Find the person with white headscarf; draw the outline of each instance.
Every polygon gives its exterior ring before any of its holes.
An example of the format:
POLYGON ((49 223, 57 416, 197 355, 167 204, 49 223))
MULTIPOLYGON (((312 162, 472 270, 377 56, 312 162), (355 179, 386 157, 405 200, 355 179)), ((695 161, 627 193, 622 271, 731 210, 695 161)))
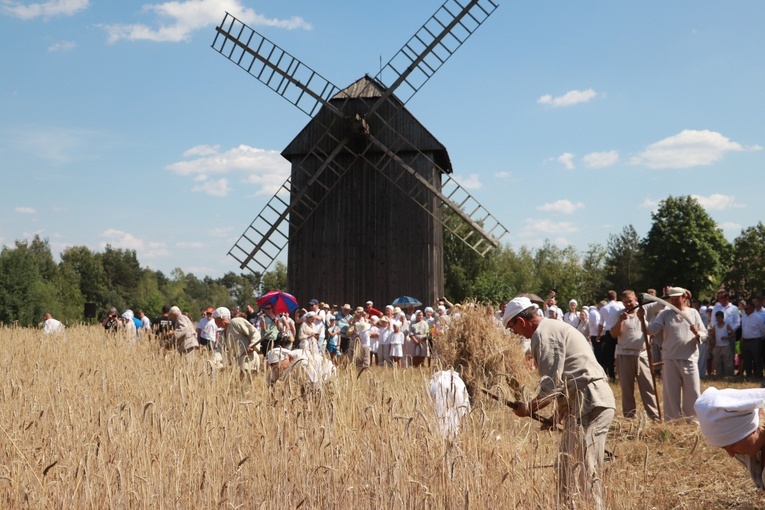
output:
POLYGON ((317 313, 310 311, 302 316, 302 322, 298 334, 299 348, 307 350, 314 350, 318 353, 319 347, 318 340, 319 334, 315 324, 317 313))
POLYGON ((126 338, 131 341, 135 341, 137 338, 137 330, 135 324, 133 320, 134 315, 132 310, 127 310, 121 315, 123 326, 123 330, 126 334, 126 338))
POLYGON ((302 393, 321 391, 326 383, 332 380, 336 375, 336 368, 332 362, 319 353, 301 349, 289 350, 278 347, 268 351, 266 358, 269 368, 266 380, 269 387, 273 387, 278 381, 284 381, 286 386, 291 386, 294 382, 302 393))
POLYGON ((729 388, 720 390, 711 386, 698 398, 694 406, 703 435, 711 446, 723 448, 730 456, 734 457, 745 467, 758 490, 765 490, 765 431, 760 424, 759 410, 765 407, 765 389, 737 389, 729 388))

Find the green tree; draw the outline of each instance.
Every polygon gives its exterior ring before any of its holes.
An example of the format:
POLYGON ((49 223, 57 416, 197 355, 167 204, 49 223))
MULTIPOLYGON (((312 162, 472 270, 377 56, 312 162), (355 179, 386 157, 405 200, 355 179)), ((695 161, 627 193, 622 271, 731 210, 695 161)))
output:
POLYGON ((579 294, 583 305, 586 304, 596 305, 605 295, 608 289, 605 274, 606 248, 599 244, 590 244, 582 260, 582 276, 579 294))
POLYGON ((49 242, 48 238, 42 239, 36 234, 31 242, 27 243, 28 254, 32 257, 43 281, 48 282, 52 282, 57 272, 57 265, 54 261, 50 248, 49 242))
POLYGON ((108 303, 107 299, 108 293, 108 281, 99 255, 83 245, 65 248, 60 256, 61 260, 59 269, 66 272, 71 271, 78 275, 80 292, 86 301, 94 302, 99 309, 105 308, 108 303))
POLYGON ((140 309, 144 310, 145 314, 151 318, 155 317, 160 315, 162 307, 165 305, 166 301, 164 294, 160 291, 159 283, 156 272, 148 270, 145 271, 138 284, 136 291, 135 312, 140 309))
POLYGON ((638 290, 642 283, 642 254, 640 238, 631 224, 623 228, 621 234, 609 234, 606 250, 607 254, 605 264, 605 278, 609 281, 609 286, 619 292, 627 289, 638 290))
POLYGON ((725 286, 735 294, 750 297, 763 297, 765 293, 765 227, 761 221, 758 224, 743 230, 733 243, 733 254, 731 267, 725 278, 725 286))
MULTIPOLYGON (((261 287, 259 286, 258 291, 261 295, 271 290, 281 290, 286 292, 290 292, 287 285, 287 266, 278 260, 273 270, 267 272, 263 275, 261 287)), ((251 283, 256 284, 255 279, 251 283)))
MULTIPOLYGON (((463 301, 470 296, 473 283, 478 279, 479 275, 485 272, 491 266, 491 257, 496 255, 496 250, 491 250, 486 256, 482 256, 449 230, 444 228, 443 232, 444 238, 443 259, 444 271, 444 294, 451 302, 458 302, 463 301)), ((464 232, 470 231, 470 227, 454 213, 448 210, 443 210, 443 222, 452 225, 459 225, 456 229, 464 232)))
POLYGON ((652 216, 653 223, 649 232, 642 242, 644 261, 644 271, 652 280, 648 283, 657 288, 667 285, 681 286, 690 290, 695 296, 708 295, 718 284, 727 270, 731 252, 730 245, 713 219, 708 215, 695 198, 688 196, 670 197, 660 202, 658 209, 652 216))
POLYGON ((582 269, 577 250, 571 245, 561 249, 546 240, 543 246, 537 250, 534 257, 535 267, 540 279, 540 286, 535 290, 542 298, 546 297, 550 290, 555 290, 559 301, 563 304, 573 298, 582 301, 582 269))
MULTIPOLYGON (((84 307, 85 299, 80 290, 80 277, 71 267, 60 264, 52 282, 53 287, 56 293, 56 299, 60 305, 59 320, 67 322, 80 321, 84 319, 84 307)), ((55 312, 51 311, 55 315, 55 312)))
POLYGON ((100 256, 103 268, 106 275, 108 288, 110 289, 109 302, 121 310, 133 305, 136 301, 138 284, 142 276, 142 272, 135 250, 116 249, 107 244, 105 250, 100 256))
POLYGON ((41 322, 43 313, 49 311, 54 314, 60 314, 61 308, 53 282, 43 280, 37 262, 40 253, 33 253, 27 241, 16 241, 14 248, 3 247, 0 253, 0 323, 12 323, 16 321, 23 326, 33 326, 41 322))

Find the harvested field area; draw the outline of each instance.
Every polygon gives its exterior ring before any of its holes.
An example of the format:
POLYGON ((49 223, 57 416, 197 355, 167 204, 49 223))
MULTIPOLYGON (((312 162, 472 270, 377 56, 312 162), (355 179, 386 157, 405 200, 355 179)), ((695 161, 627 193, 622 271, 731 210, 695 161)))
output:
MULTIPOLYGON (((39 330, 0 328, 0 508, 432 508, 436 509, 499 508, 549 509, 557 506, 553 464, 557 449, 557 432, 540 431, 538 423, 516 417, 510 410, 479 394, 474 396, 457 442, 446 442, 439 436, 425 387, 436 367, 397 370, 374 367, 358 375, 354 367, 340 367, 337 380, 320 395, 308 397, 268 389, 263 375, 244 381, 234 369, 212 373, 204 356, 187 365, 173 352, 164 352, 147 343, 116 343, 96 327, 69 328, 64 338, 43 337, 39 330)), ((721 449, 708 447, 695 425, 652 424, 641 414, 635 420, 615 419, 606 448, 614 454, 603 473, 608 507, 629 509, 720 508, 751 509, 765 507, 765 496, 758 494, 742 468, 721 449)), ((503 361, 502 375, 495 360, 478 367, 474 347, 442 344, 444 358, 461 361, 470 388, 485 384, 520 396, 533 394, 534 376, 515 358, 503 361)), ((480 331, 487 352, 510 339, 480 331)), ((510 349, 508 356, 517 357, 520 351, 510 349)))

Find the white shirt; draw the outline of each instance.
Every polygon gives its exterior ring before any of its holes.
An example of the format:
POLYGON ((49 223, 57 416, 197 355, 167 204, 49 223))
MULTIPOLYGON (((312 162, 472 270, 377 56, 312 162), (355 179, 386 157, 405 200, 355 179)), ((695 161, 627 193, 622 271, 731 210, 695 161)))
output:
POLYGON ((760 339, 765 338, 765 324, 755 312, 750 315, 744 314, 741 318, 741 325, 742 329, 741 334, 741 339, 760 339))
POLYGON ((565 322, 576 328, 580 323, 579 312, 574 312, 568 311, 570 312, 566 312, 563 318, 564 322, 565 322))
POLYGON ((601 315, 596 307, 592 307, 589 311, 588 323, 589 329, 589 336, 598 336, 598 326, 601 320, 601 315))
POLYGON ((43 325, 43 332, 46 334, 52 334, 56 333, 63 332, 64 326, 61 322, 53 318, 50 318, 45 321, 43 325))
POLYGON ((379 345, 388 345, 390 342, 390 337, 392 334, 392 329, 388 326, 383 327, 379 328, 378 327, 380 336, 379 337, 379 345))
POLYGON ((740 325, 740 315, 736 306, 729 302, 729 303, 725 308, 719 302, 714 305, 712 315, 713 319, 715 316, 717 311, 723 311, 725 320, 726 324, 727 322, 735 331, 740 325))
POLYGON ((214 345, 216 344, 218 328, 214 320, 207 321, 202 330, 201 335, 202 338, 206 339, 214 345))
POLYGON ((603 324, 603 332, 610 331, 615 325, 618 319, 620 312, 626 308, 621 301, 609 301, 606 305, 602 307, 600 311, 601 319, 601 324, 603 324))

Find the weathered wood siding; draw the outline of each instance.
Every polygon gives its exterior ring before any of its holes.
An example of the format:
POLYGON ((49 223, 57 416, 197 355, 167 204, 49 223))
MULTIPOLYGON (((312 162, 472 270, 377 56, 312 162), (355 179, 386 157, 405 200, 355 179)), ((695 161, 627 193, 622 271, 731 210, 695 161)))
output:
MULTIPOLYGON (((443 228, 436 220, 376 169, 382 155, 376 148, 369 148, 365 158, 355 159, 347 152, 338 156, 337 162, 348 171, 328 194, 317 184, 308 189, 310 199, 321 203, 299 230, 291 229, 292 240, 288 248, 288 284, 290 290, 303 305, 312 297, 331 303, 359 305, 370 299, 380 308, 402 294, 411 295, 430 305, 443 293, 443 228)), ((397 150, 399 157, 408 162, 435 187, 441 188, 440 171, 408 147, 395 132, 401 134, 444 168, 449 165, 445 148, 403 108, 394 118, 387 117, 391 131, 376 117, 369 119, 371 133, 387 145, 397 150)), ((305 156, 319 139, 322 152, 329 153, 333 148, 333 138, 340 139, 344 134, 342 121, 330 127, 333 136, 321 138, 335 115, 321 111, 317 116, 285 150, 282 154, 293 162, 292 175, 293 194, 302 189, 322 162, 315 157, 305 156)), ((405 189, 423 189, 414 177, 408 174, 398 182, 405 189)), ((359 98, 345 105, 352 113, 369 106, 359 98)), ((429 210, 440 215, 440 203, 431 196, 427 201, 429 210)), ((365 142, 356 142, 354 148, 359 152, 365 142)), ((388 167, 382 170, 398 175, 398 171, 388 167)), ((381 108, 380 117, 387 115, 386 108, 381 108)))

